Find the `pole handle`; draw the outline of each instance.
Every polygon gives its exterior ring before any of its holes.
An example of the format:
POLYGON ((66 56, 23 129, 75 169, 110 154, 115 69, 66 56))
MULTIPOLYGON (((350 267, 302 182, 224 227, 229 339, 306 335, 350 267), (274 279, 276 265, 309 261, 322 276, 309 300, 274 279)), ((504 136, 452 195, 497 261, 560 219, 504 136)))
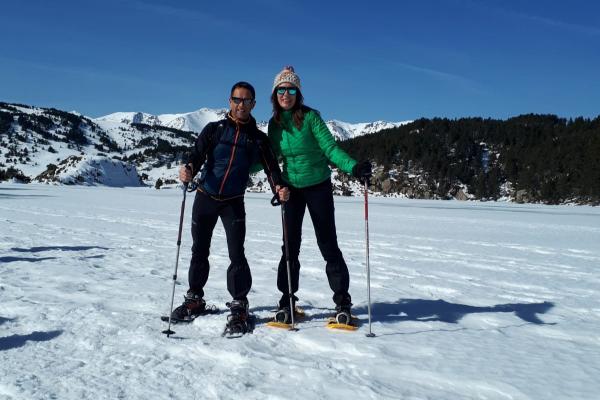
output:
POLYGON ((282 204, 278 196, 278 194, 274 194, 274 195, 271 200, 271 205, 274 206, 274 207, 279 206, 282 204))

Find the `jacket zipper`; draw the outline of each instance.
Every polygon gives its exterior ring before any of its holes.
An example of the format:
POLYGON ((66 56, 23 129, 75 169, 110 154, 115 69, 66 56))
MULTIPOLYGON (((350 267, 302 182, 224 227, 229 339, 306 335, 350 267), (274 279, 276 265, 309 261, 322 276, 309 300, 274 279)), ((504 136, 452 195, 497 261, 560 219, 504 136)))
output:
POLYGON ((222 181, 219 191, 219 195, 221 195, 224 188, 224 186, 230 172, 233 161, 235 157, 235 154, 240 131, 239 126, 240 125, 236 124, 236 134, 234 140, 230 157, 227 169, 222 181))

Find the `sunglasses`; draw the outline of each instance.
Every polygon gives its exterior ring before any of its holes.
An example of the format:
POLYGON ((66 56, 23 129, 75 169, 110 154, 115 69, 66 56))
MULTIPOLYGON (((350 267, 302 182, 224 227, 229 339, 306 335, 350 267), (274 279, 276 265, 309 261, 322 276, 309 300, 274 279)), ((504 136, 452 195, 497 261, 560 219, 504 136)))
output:
POLYGON ((235 104, 238 105, 243 102, 243 104, 247 106, 251 105, 254 101, 254 99, 252 98, 245 98, 235 97, 231 97, 231 101, 235 104))
POLYGON ((298 89, 294 87, 278 87, 276 90, 277 94, 280 95, 284 95, 286 91, 287 91, 290 96, 294 96, 298 93, 297 92, 298 89))

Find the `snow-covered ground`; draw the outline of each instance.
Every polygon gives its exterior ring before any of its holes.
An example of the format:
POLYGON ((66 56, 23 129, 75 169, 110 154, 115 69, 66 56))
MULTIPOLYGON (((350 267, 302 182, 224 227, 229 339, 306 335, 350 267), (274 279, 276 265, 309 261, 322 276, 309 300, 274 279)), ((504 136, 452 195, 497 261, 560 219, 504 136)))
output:
MULTIPOLYGON (((587 207, 521 205, 505 203, 473 203, 370 198, 371 266, 374 338, 368 338, 363 212, 362 198, 335 198, 339 243, 351 271, 351 292, 362 326, 356 333, 325 330, 325 320, 332 308, 331 295, 308 215, 305 224, 299 297, 308 315, 297 333, 265 327, 278 296, 275 281, 281 234, 279 209, 270 206, 268 194, 251 193, 246 196, 248 234, 246 247, 255 282, 249 300, 259 322, 254 332, 240 339, 220 338, 226 313, 201 318, 188 326, 174 325, 175 335, 169 339, 160 332, 167 327, 158 317, 169 310, 182 191, 129 188, 0 184, 0 399, 445 399, 599 399, 600 380, 600 209, 587 207)), ((208 299, 223 309, 228 297, 225 274, 228 261, 223 229, 218 224, 212 246, 212 270, 206 290, 208 299)), ((191 240, 189 232, 192 196, 188 196, 176 304, 186 289, 191 240)))

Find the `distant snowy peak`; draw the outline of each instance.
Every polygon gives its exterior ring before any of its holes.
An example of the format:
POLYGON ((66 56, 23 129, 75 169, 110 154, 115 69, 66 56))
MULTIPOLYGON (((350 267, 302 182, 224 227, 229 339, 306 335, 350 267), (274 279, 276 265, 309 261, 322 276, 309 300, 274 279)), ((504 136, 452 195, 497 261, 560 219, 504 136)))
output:
MULTIPOLYGON (((150 125, 158 125, 185 131, 190 131, 198 133, 210 122, 217 121, 226 117, 227 113, 227 109, 217 109, 201 108, 199 110, 187 113, 154 115, 141 112, 118 112, 102 117, 97 118, 93 121, 106 128, 116 127, 115 125, 138 123, 150 125)), ((337 140, 346 140, 368 134, 375 133, 384 129, 394 128, 409 123, 413 121, 394 122, 379 121, 364 123, 349 123, 337 120, 330 120, 325 123, 337 140)), ((268 124, 265 120, 258 123, 258 128, 266 132, 268 124)))
MULTIPOLYGON (((325 122, 330 131, 336 140, 342 141, 358 137, 364 135, 379 132, 380 130, 393 128, 410 123, 413 121, 394 122, 378 121, 367 123, 349 123, 337 120, 331 120, 325 122)), ((260 122, 256 125, 262 130, 266 132, 268 124, 267 122, 260 122)))
POLYGON ((225 109, 216 109, 201 108, 199 110, 187 113, 154 115, 141 112, 118 112, 97 118, 93 121, 102 126, 108 128, 118 125, 128 125, 135 123, 168 127, 186 131, 200 132, 209 122, 218 120, 224 118, 227 112, 225 109))
POLYGON ((389 129, 401 126, 409 123, 413 121, 396 122, 378 121, 366 123, 349 123, 337 120, 326 121, 327 126, 335 137, 339 140, 348 140, 360 136, 375 133, 385 129, 389 129))
POLYGON ((162 125, 173 128, 186 131, 200 132, 209 122, 217 121, 226 117, 227 113, 227 109, 216 109, 202 108, 196 111, 182 114, 168 114, 160 115, 159 118, 162 122, 162 125))
POLYGON ((95 122, 102 126, 102 125, 107 123, 114 124, 121 124, 142 123, 150 125, 156 124, 159 120, 157 116, 150 114, 139 112, 118 112, 111 114, 105 116, 94 119, 94 123, 95 122))

